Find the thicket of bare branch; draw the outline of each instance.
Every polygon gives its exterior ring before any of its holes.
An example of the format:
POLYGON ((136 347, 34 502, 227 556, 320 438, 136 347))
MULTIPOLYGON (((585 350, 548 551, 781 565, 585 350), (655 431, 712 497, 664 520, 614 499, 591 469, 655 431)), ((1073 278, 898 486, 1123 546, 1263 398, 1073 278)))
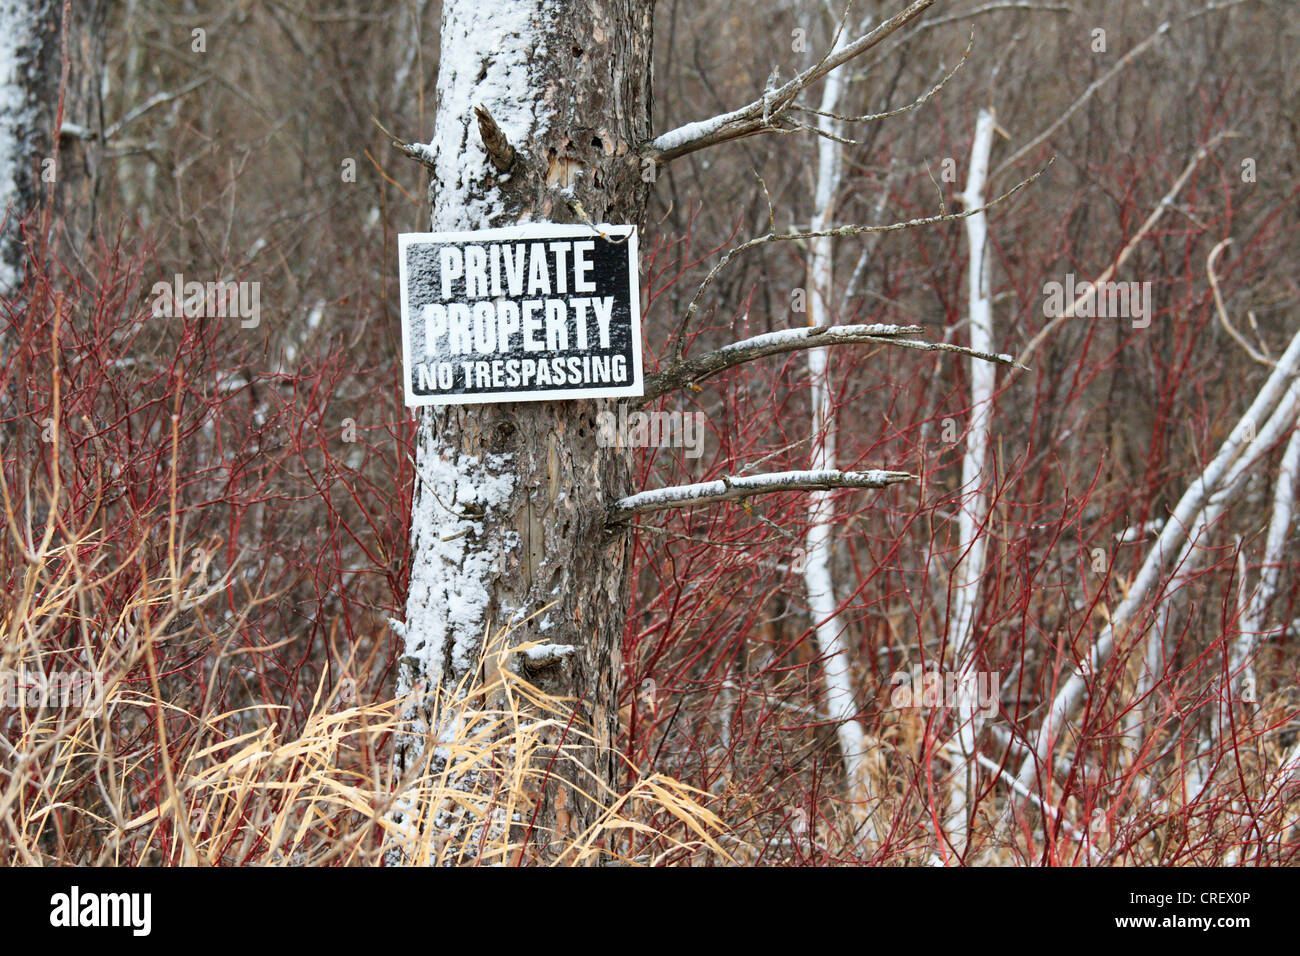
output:
MULTIPOLYGON (((832 321, 859 332, 808 330, 808 238, 758 242, 714 273, 727 252, 757 237, 811 232, 817 83, 792 101, 779 94, 831 48, 843 4, 660 0, 656 16, 655 130, 664 131, 759 103, 705 149, 645 144, 656 179, 641 239, 649 410, 704 413, 704 454, 650 447, 638 459, 641 488, 706 488, 707 506, 622 509, 637 522, 634 601, 623 646, 620 811, 651 830, 611 824, 573 852, 647 862, 1288 863, 1300 848, 1296 572, 1291 521, 1270 536, 1292 428, 1252 422, 1251 459, 1185 553, 1170 553, 1147 595, 1112 628, 1175 506, 1231 437, 1297 330, 1297 22, 1284 2, 939 2, 847 64, 843 116, 897 116, 841 125, 843 172, 832 225, 860 227, 942 217, 926 227, 835 238, 832 321), (954 667, 951 626, 969 376, 963 188, 978 111, 997 113, 989 197, 1048 171, 988 211, 993 306, 999 363, 983 576, 972 651, 980 671, 999 674, 998 706, 981 733, 969 842, 953 847, 941 833, 953 726, 944 708, 898 706, 895 679, 954 667), (801 493, 741 494, 758 475, 808 471, 812 400, 800 346, 765 351, 763 336, 844 337, 829 356, 840 470, 908 475, 836 490, 832 573, 859 721, 869 741, 867 803, 848 799, 801 574, 809 512, 801 493), (1151 282, 1150 323, 1044 312, 1045 284, 1067 278, 1151 282), (1040 731, 1053 701, 1077 670, 1083 687, 1048 747, 1040 731), (1223 692, 1238 682, 1249 646, 1253 697, 1223 692), (899 336, 952 351, 897 348, 899 336)), ((397 639, 388 623, 406 600, 413 426, 401 402, 395 235, 426 226, 425 169, 392 145, 428 139, 437 64, 438 3, 96 2, 76 11, 48 248, 33 241, 26 283, 0 309, 1 668, 96 667, 110 676, 112 707, 84 722, 0 706, 0 863, 378 862, 393 780, 387 779, 397 639), (151 288, 175 275, 260 282, 261 323, 151 316, 151 288), (331 804, 298 771, 314 759, 347 785, 347 805, 331 804)), ((502 757, 487 790, 526 803, 531 789, 502 757)), ((502 838, 485 855, 433 847, 467 861, 526 860, 518 842, 502 838)), ((903 3, 853 4, 880 22, 903 3)))

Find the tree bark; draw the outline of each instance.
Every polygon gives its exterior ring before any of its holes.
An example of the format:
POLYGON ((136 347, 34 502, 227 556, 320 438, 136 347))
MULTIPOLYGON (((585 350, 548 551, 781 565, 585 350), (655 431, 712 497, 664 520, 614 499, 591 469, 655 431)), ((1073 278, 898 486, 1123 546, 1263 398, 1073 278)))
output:
MULTIPOLYGON (((548 843, 582 831, 596 819, 599 803, 579 796, 577 789, 594 796, 614 783, 621 642, 629 593, 630 529, 606 526, 609 503, 631 492, 632 459, 629 449, 597 445, 596 415, 612 401, 580 401, 429 407, 419 422, 411 543, 412 563, 398 691, 418 696, 411 710, 412 733, 398 743, 398 770, 416 766, 441 731, 429 732, 429 691, 450 692, 482 667, 483 635, 508 627, 508 646, 535 640, 574 647, 575 653, 544 658, 516 655, 523 677, 549 693, 572 699, 573 724, 556 730, 550 744, 579 744, 575 761, 556 761, 553 780, 539 794, 529 858, 549 859, 548 843)), ((540 221, 640 224, 648 194, 637 149, 650 137, 652 0, 448 0, 444 5, 434 139, 424 150, 433 169, 430 190, 434 231, 461 231, 540 221)), ((444 834, 458 823, 445 817, 431 823, 444 834)))
POLYGON ((25 256, 20 223, 37 204, 41 186, 42 158, 53 158, 52 126, 57 98, 59 0, 0 0, 0 216, 5 220, 0 239, 0 291, 11 293, 21 283, 25 256))

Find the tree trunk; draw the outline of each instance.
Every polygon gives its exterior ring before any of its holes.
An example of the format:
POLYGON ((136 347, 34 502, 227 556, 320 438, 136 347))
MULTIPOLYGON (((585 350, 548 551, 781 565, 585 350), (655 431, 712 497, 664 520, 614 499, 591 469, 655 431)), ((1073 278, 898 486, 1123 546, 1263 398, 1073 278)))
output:
MULTIPOLYGON (((834 490, 810 492, 804 575, 816 638, 823 660, 824 710, 834 724, 845 768, 847 797, 857 812, 868 814, 867 735, 859 718, 852 666, 845 642, 847 623, 836 594, 831 565, 835 522, 834 490)), ((818 138, 816 176, 810 231, 815 233, 833 229, 843 165, 840 137, 840 123, 832 115, 840 111, 847 78, 842 70, 827 76, 820 101, 817 127, 829 135, 818 138)), ((808 349, 812 442, 809 468, 813 470, 837 469, 835 403, 829 372, 830 346, 808 349)), ((834 241, 832 236, 821 236, 809 242, 809 325, 815 328, 832 325, 838 317, 833 279, 834 241)), ((851 40, 847 31, 841 31, 833 47, 837 53, 851 40)), ((877 840, 874 828, 868 817, 864 834, 870 842, 877 840)))
MULTIPOLYGON (((962 497, 958 519, 959 539, 958 556, 951 583, 953 605, 948 640, 958 680, 957 722, 957 748, 950 778, 950 804, 947 824, 948 838, 955 852, 964 855, 968 836, 968 804, 977 787, 978 765, 975 758, 982 717, 975 705, 977 682, 974 657, 978 644, 975 638, 975 623, 979 611, 981 582, 985 572, 991 482, 990 445, 996 369, 986 362, 970 361, 971 412, 963 458, 962 497)), ((964 220, 969 249, 968 298, 971 349, 988 352, 994 351, 993 320, 987 214, 980 211, 964 220)), ((961 201, 968 210, 983 207, 996 119, 991 109, 981 109, 977 122, 966 189, 961 201)))
POLYGON ((57 69, 59 6, 56 0, 0 0, 0 216, 5 220, 0 239, 0 290, 11 293, 22 281, 24 252, 19 223, 37 204, 41 187, 42 158, 52 158, 52 127, 57 96, 57 69))
MULTIPOLYGON (((605 527, 608 504, 631 491, 632 458, 629 449, 597 446, 596 416, 611 400, 442 406, 424 410, 419 426, 411 537, 412 561, 398 693, 424 692, 410 712, 413 733, 398 744, 398 769, 419 766, 426 746, 447 730, 444 721, 430 731, 428 691, 450 692, 480 670, 484 635, 509 626, 508 646, 535 640, 574 647, 575 653, 539 663, 515 654, 521 676, 549 693, 572 698, 573 724, 556 730, 552 744, 593 740, 578 750, 576 763, 557 762, 554 780, 539 793, 530 858, 549 859, 546 845, 593 823, 599 806, 576 795, 575 783, 592 796, 613 782, 618 707, 616 685, 629 591, 630 533, 605 527)), ((444 5, 434 138, 429 147, 433 231, 463 231, 530 222, 640 223, 648 194, 636 149, 649 138, 653 0, 447 0, 444 5), (483 139, 494 140, 493 121, 509 145, 495 144, 490 157, 483 139), (481 105, 492 120, 475 119, 481 105)), ((445 835, 461 824, 444 814, 430 824, 445 835)))

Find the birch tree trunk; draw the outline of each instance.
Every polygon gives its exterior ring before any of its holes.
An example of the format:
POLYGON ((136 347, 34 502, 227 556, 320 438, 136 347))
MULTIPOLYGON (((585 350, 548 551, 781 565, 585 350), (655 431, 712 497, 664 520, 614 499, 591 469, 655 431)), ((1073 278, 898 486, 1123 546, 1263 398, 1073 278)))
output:
POLYGON ((1273 506, 1259 579, 1242 618, 1240 637, 1234 644, 1229 663, 1226 695, 1229 700, 1242 699, 1253 703, 1257 701, 1253 660, 1260 643, 1268 636, 1285 628, 1269 627, 1267 615, 1279 590, 1281 570, 1286 558, 1286 545, 1295 514, 1296 485, 1300 477, 1300 423, 1288 442, 1281 461, 1274 490, 1273 506))
POLYGON ((57 88, 58 3, 54 0, 0 0, 0 215, 5 221, 0 237, 0 290, 10 292, 21 282, 24 254, 19 223, 35 206, 39 196, 43 158, 49 158, 52 152, 51 132, 57 88))
MULTIPOLYGON (((961 852, 966 841, 968 793, 974 790, 977 763, 973 760, 981 718, 975 705, 974 626, 979 607, 980 584, 985 570, 987 523, 990 505, 986 484, 989 478, 989 444, 996 371, 993 365, 973 359, 970 363, 971 387, 971 414, 963 460, 962 500, 958 517, 959 539, 958 563, 952 574, 953 610, 948 644, 953 650, 959 690, 957 703, 958 749, 951 779, 948 837, 954 848, 961 852)), ((969 248, 969 308, 971 348, 985 353, 994 351, 987 215, 981 211, 964 220, 969 248)), ((994 112, 983 108, 978 116, 966 189, 961 198, 967 210, 984 206, 995 123, 994 112)))
MULTIPOLYGON (((417 765, 429 741, 428 691, 450 691, 480 668, 484 633, 509 627, 508 644, 542 641, 575 649, 532 666, 519 654, 524 677, 547 692, 573 699, 572 726, 555 731, 554 744, 592 740, 576 752, 576 764, 556 763, 558 779, 541 792, 534 824, 543 846, 593 823, 597 806, 576 796, 575 786, 592 795, 613 781, 620 646, 629 594, 629 531, 606 529, 607 505, 629 491, 631 456, 627 449, 597 446, 596 416, 606 402, 575 401, 437 407, 425 410, 419 423, 411 537, 412 561, 398 692, 423 692, 410 715, 414 732, 398 744, 398 769, 417 765)), ((445 0, 434 139, 425 150, 433 169, 430 189, 433 231, 460 231, 537 221, 639 223, 648 196, 636 147, 649 138, 652 0, 445 0)), ((454 819, 432 820, 444 833, 456 826, 454 819)))
MULTIPOLYGON (((858 709, 850 659, 842 638, 846 625, 840 612, 831 569, 833 546, 834 490, 810 492, 804 573, 809 605, 822 662, 825 690, 824 707, 827 718, 834 722, 846 773, 848 798, 856 805, 864 804, 868 796, 864 758, 868 747, 866 733, 856 715, 858 709)), ((837 139, 839 123, 831 114, 838 112, 846 77, 839 70, 827 76, 819 105, 817 127, 829 135, 817 138, 817 171, 810 233, 828 231, 834 224, 835 202, 841 180, 843 146, 837 139)), ((812 436, 810 470, 836 469, 836 427, 833 396, 829 375, 830 347, 808 349, 812 436)), ((833 239, 827 235, 810 240, 809 279, 809 325, 815 328, 828 326, 834 321, 833 239)), ((834 48, 837 53, 849 40, 842 31, 834 48)))

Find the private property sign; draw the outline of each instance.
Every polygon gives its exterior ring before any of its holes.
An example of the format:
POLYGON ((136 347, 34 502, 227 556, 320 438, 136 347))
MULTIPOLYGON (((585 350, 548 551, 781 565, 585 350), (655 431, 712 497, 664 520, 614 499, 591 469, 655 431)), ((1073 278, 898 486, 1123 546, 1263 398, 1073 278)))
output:
POLYGON ((399 235, 403 369, 406 405, 526 401, 642 395, 643 388, 636 236, 635 226, 528 224, 514 227, 461 233, 415 233, 399 235))

